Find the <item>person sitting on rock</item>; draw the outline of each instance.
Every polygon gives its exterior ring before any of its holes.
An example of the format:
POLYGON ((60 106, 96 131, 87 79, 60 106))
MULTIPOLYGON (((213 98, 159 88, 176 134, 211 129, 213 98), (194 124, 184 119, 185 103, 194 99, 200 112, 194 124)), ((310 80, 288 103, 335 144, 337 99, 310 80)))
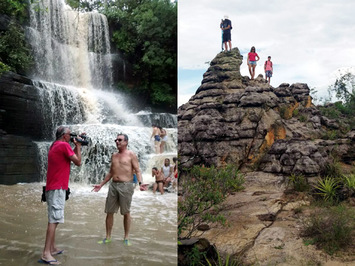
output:
POLYGON ((164 176, 162 172, 160 171, 155 167, 153 167, 152 170, 152 177, 155 177, 155 181, 156 180, 153 186, 153 191, 154 195, 157 189, 158 189, 161 194, 163 195, 164 193, 163 185, 164 183, 164 176))
POLYGON ((170 159, 166 158, 164 161, 164 164, 162 168, 161 167, 161 171, 164 175, 164 187, 168 187, 170 184, 172 180, 173 174, 173 168, 170 164, 170 159))
POLYGON ((247 61, 248 66, 250 75, 251 75, 251 80, 253 80, 255 75, 255 71, 256 63, 260 59, 258 55, 254 46, 253 46, 248 54, 247 61))

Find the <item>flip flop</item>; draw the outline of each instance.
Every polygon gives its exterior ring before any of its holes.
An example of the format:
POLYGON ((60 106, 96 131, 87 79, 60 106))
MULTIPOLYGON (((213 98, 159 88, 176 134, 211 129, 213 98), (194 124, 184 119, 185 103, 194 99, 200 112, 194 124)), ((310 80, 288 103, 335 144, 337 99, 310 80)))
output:
POLYGON ((131 246, 132 245, 130 241, 128 239, 124 239, 123 243, 124 243, 125 246, 131 246))
POLYGON ((62 264, 57 260, 48 260, 50 261, 44 260, 42 257, 39 261, 38 259, 38 263, 41 263, 51 265, 57 265, 62 264))
POLYGON ((52 253, 52 256, 56 255, 63 254, 64 250, 59 250, 59 251, 52 253))
POLYGON ((98 244, 105 244, 113 242, 111 241, 113 240, 104 238, 103 240, 99 241, 98 240, 98 244))

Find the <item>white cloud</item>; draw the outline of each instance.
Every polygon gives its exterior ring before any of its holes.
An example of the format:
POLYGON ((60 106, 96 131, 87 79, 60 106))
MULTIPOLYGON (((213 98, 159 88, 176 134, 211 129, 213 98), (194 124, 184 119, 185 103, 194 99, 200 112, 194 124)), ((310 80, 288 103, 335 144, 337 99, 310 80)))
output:
MULTIPOLYGON (((249 75, 246 65, 246 56, 251 46, 255 46, 261 59, 258 63, 257 74, 263 74, 262 66, 268 55, 271 55, 275 68, 274 76, 271 80, 272 85, 276 87, 283 82, 289 83, 302 82, 306 83, 311 87, 315 87, 324 90, 331 74, 339 68, 355 66, 355 15, 355 1, 311 0, 290 1, 280 0, 267 1, 261 0, 248 1, 238 0, 231 1, 199 0, 178 0, 178 25, 179 69, 207 69, 205 62, 212 60, 221 50, 221 33, 219 27, 220 20, 226 13, 232 22, 232 47, 238 47, 244 57, 244 61, 241 67, 241 75, 249 75)), ((196 85, 189 93, 193 94, 200 84, 196 85)))

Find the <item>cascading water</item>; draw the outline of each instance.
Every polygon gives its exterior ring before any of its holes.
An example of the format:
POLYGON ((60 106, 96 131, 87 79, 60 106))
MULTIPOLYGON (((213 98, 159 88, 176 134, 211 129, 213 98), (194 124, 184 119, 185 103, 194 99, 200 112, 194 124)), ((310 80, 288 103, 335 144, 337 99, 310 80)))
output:
POLYGON ((109 169, 111 154, 117 150, 114 141, 120 131, 129 136, 129 148, 137 154, 145 183, 152 183, 151 166, 161 167, 165 158, 176 156, 177 137, 176 116, 165 114, 153 114, 149 112, 132 113, 125 105, 126 100, 118 94, 112 92, 112 69, 107 22, 105 16, 95 13, 78 13, 70 9, 63 0, 43 0, 34 2, 30 14, 31 22, 26 33, 32 46, 35 63, 32 75, 33 82, 38 91, 44 124, 39 130, 43 131, 43 140, 37 142, 41 173, 43 179, 42 183, 19 184, 11 186, 0 185, 0 200, 2 208, 0 215, 1 232, 0 237, 0 253, 1 263, 5 265, 34 265, 41 256, 47 223, 45 205, 40 203, 40 197, 47 170, 47 156, 49 147, 54 138, 54 131, 60 125, 68 125, 74 133, 86 132, 91 140, 89 146, 82 146, 82 165, 71 169, 70 182, 71 194, 65 208, 65 224, 58 226, 56 237, 57 246, 64 249, 64 253, 56 258, 66 265, 93 265, 177 265, 177 244, 176 219, 177 198, 175 193, 167 193, 163 195, 155 195, 150 191, 134 191, 131 209, 132 223, 130 234, 133 247, 126 247, 122 245, 123 229, 122 216, 116 215, 112 236, 113 240, 109 245, 100 245, 96 243, 105 236, 104 208, 108 185, 104 186, 99 193, 91 192, 93 183, 100 183, 109 169), (167 130, 169 140, 166 144, 166 151, 156 156, 151 139, 152 123, 159 124, 167 130))

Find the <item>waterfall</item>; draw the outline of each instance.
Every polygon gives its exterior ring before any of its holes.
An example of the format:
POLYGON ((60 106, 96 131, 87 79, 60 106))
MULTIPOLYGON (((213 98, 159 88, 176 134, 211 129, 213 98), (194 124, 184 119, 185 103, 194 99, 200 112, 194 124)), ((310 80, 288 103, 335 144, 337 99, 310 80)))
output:
POLYGON ((35 79, 67 85, 89 88, 93 87, 98 88, 106 88, 112 86, 112 67, 110 51, 109 34, 107 20, 105 16, 96 12, 84 13, 74 11, 62 0, 42 0, 31 4, 30 15, 30 25, 27 31, 27 37, 32 47, 35 64, 34 70, 32 74, 35 79))
POLYGON ((99 183, 109 170, 111 155, 117 151, 114 141, 119 133, 126 133, 129 138, 129 149, 137 154, 145 181, 151 181, 151 166, 162 167, 164 158, 171 158, 176 156, 177 139, 177 120, 175 115, 167 114, 155 114, 148 111, 135 114, 125 105, 127 101, 122 95, 112 92, 112 57, 110 53, 109 32, 107 20, 105 16, 96 12, 85 13, 75 12, 62 0, 43 0, 33 4, 30 13, 30 24, 26 31, 26 35, 32 47, 35 64, 32 74, 33 83, 38 91, 44 123, 43 127, 45 139, 37 142, 41 173, 44 182, 47 166, 47 156, 49 147, 54 137, 54 131, 60 125, 68 125, 72 132, 79 133, 85 132, 90 139, 89 146, 82 146, 82 167, 72 167, 70 180, 80 183, 99 183), (150 138, 152 129, 151 123, 157 124, 167 129, 168 140, 164 154, 155 155, 153 142, 150 138))

